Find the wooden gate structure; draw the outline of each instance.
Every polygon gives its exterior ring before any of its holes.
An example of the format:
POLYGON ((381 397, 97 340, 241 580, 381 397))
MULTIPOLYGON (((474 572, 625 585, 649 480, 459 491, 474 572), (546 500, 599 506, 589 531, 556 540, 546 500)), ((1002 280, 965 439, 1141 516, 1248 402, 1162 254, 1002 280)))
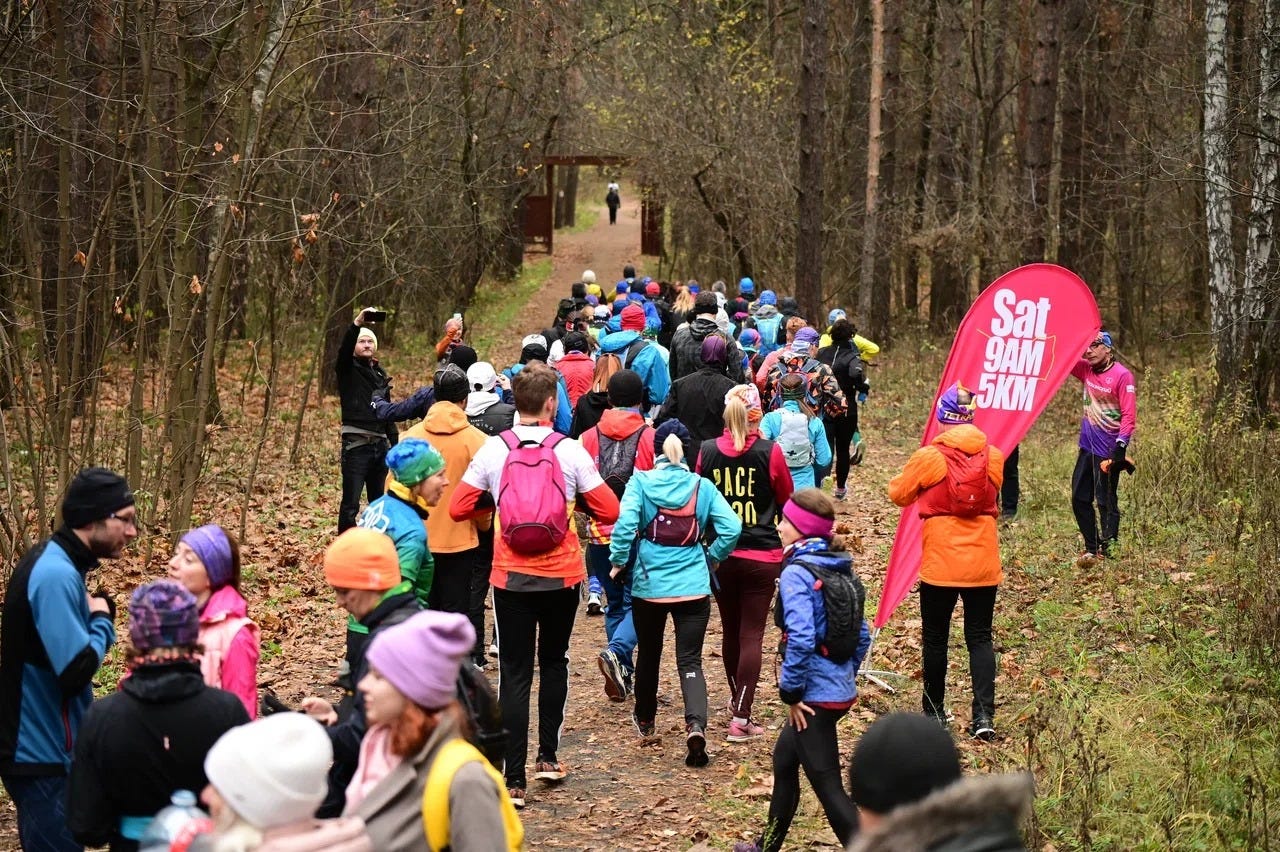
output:
MULTIPOLYGON (((580 155, 555 155, 543 158, 545 172, 545 189, 543 194, 526 196, 522 203, 523 236, 525 245, 536 244, 544 246, 547 254, 552 254, 554 238, 554 216, 556 191, 555 166, 594 166, 621 165, 628 162, 625 158, 616 156, 580 155)), ((664 211, 660 203, 655 200, 650 189, 642 192, 641 205, 641 253, 648 255, 661 255, 664 211)))

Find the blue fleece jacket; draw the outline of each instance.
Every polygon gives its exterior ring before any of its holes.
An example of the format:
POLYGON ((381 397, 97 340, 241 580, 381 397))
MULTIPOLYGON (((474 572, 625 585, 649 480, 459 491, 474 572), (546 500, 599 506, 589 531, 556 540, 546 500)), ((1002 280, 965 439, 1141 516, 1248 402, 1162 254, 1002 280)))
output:
MULTIPOLYGON (((664 402, 669 391, 671 380, 667 366, 657 348, 652 345, 646 345, 624 366, 639 375, 648 393, 648 406, 659 405, 664 402)), ((615 353, 620 360, 625 360, 627 348, 642 336, 636 331, 616 331, 603 336, 599 341, 601 353, 615 353)))
POLYGON ((779 690, 784 703, 847 702, 856 697, 855 675, 870 645, 870 633, 865 619, 861 625, 858 649, 852 658, 841 663, 832 662, 817 650, 819 638, 826 635, 827 625, 826 612, 822 592, 814 587, 814 577, 798 563, 805 561, 839 573, 852 574, 851 558, 848 553, 827 551, 827 541, 815 539, 800 543, 789 550, 779 582, 779 592, 787 637, 786 652, 783 659, 779 690))
POLYGON ((632 596, 646 600, 711 594, 707 557, 718 562, 730 555, 742 529, 742 523, 719 491, 683 465, 670 464, 661 454, 653 471, 637 471, 629 480, 621 501, 618 520, 613 528, 610 547, 610 562, 615 565, 625 565, 628 560, 632 542, 639 540, 636 559, 631 572, 632 596), (654 520, 660 508, 680 508, 691 499, 695 486, 698 490, 696 511, 699 524, 705 531, 710 521, 718 536, 706 552, 702 546, 677 547, 662 545, 639 536, 642 529, 654 520))

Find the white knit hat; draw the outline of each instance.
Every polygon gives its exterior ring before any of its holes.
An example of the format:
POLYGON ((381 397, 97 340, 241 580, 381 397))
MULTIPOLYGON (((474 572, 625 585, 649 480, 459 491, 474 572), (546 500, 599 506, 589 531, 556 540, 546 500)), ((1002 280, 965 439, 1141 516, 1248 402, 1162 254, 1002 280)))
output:
POLYGON ((582 274, 582 281, 587 284, 596 283, 596 275, 593 270, 587 269, 582 274))
POLYGON ((331 741, 319 722, 301 713, 278 713, 232 729, 221 736, 207 754, 204 764, 206 777, 231 810, 251 825, 263 831, 311 818, 322 803, 328 788, 327 775, 333 756, 331 741))

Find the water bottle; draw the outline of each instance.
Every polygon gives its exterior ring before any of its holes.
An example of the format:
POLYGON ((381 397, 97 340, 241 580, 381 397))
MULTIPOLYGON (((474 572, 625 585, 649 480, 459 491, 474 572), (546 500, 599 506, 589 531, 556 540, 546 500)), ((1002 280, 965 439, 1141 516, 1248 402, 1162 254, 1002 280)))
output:
POLYGON ((197 805, 196 794, 189 790, 176 790, 171 797, 171 804, 158 812, 144 832, 139 842, 140 852, 180 852, 187 849, 193 839, 200 834, 212 831, 212 821, 197 805))

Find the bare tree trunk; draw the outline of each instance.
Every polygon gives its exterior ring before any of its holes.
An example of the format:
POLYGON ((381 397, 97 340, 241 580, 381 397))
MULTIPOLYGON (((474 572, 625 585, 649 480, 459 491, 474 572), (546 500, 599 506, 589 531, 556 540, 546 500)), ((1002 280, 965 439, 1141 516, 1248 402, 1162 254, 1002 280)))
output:
POLYGON ((1275 379, 1277 359, 1274 347, 1276 341, 1275 322, 1265 322, 1268 313, 1274 314, 1280 302, 1277 286, 1276 262, 1273 258, 1277 213, 1277 194, 1280 190, 1280 0, 1265 0, 1262 31, 1259 36, 1259 89, 1257 119, 1257 141, 1253 162, 1252 195, 1249 213, 1242 309, 1244 354, 1253 371, 1251 378, 1252 402, 1258 412, 1267 411, 1269 393, 1275 379))
MULTIPOLYGON (((912 230, 913 234, 918 235, 923 231, 926 208, 930 157, 932 142, 934 113, 933 92, 938 52, 936 42, 936 33, 938 10, 937 0, 928 0, 921 49, 924 54, 921 90, 924 94, 919 127, 918 145, 914 172, 912 230)), ((919 311, 919 282, 921 271, 921 262, 925 254, 924 247, 910 247, 908 251, 908 261, 905 275, 904 306, 909 315, 916 316, 919 311)))
POLYGON ((1216 347, 1216 362, 1220 393, 1233 391, 1238 385, 1239 376, 1238 297, 1235 280, 1235 254, 1232 239, 1232 208, 1230 184, 1231 146, 1229 127, 1228 74, 1226 55, 1227 0, 1205 0, 1205 74, 1203 147, 1206 177, 1205 217, 1207 226, 1212 337, 1216 347))
POLYGON ((825 93, 827 43, 828 0, 804 0, 802 5, 799 131, 799 160, 797 204, 798 211, 795 262, 795 295, 802 315, 817 317, 822 310, 823 292, 822 272, 823 252, 824 149, 826 108, 825 93))
POLYGON ((889 328, 886 299, 876 297, 881 292, 887 295, 891 282, 885 279, 877 280, 876 272, 879 237, 879 218, 878 203, 882 134, 881 124, 884 81, 884 0, 871 0, 872 23, 870 84, 869 88, 867 160, 865 210, 860 275, 859 312, 863 325, 871 338, 883 342, 887 340, 889 328))
POLYGON ((1033 34, 1035 45, 1033 52, 1028 102, 1027 131, 1023 152, 1024 188, 1026 195, 1027 231, 1024 243, 1024 261, 1031 262, 1044 260, 1049 236, 1049 184, 1052 159, 1058 84, 1059 48, 1062 0, 1036 0, 1033 34))

